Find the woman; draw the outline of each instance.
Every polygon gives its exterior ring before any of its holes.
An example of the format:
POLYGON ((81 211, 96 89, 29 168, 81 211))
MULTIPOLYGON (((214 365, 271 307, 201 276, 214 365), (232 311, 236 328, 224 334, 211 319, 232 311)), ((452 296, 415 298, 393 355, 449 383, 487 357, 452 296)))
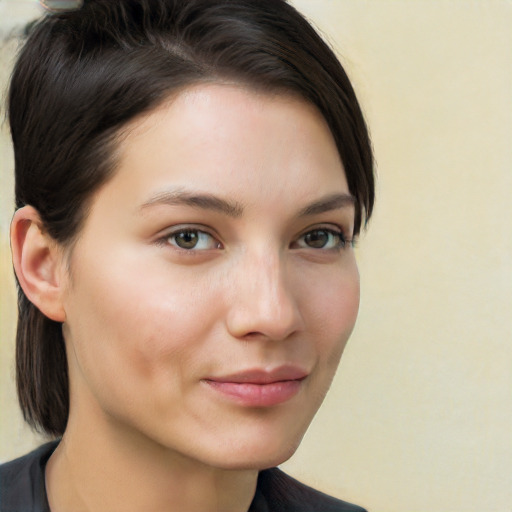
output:
POLYGON ((11 230, 13 259, 20 290, 17 341, 17 382, 21 407, 28 424, 60 439, 2 467, 2 510, 107 511, 353 511, 362 509, 314 491, 273 468, 293 454, 326 393, 356 318, 359 300, 359 279, 353 251, 354 240, 371 213, 374 196, 371 149, 365 124, 349 80, 335 56, 305 20, 289 5, 279 0, 89 0, 81 9, 47 16, 33 26, 13 72, 9 98, 9 115, 15 153, 17 207, 11 230))

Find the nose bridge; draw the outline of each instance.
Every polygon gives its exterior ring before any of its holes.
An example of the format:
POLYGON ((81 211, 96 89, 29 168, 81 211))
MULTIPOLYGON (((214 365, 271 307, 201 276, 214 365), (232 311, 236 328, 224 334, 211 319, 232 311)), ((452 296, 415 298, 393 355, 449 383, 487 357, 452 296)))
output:
POLYGON ((253 268, 256 268, 255 275, 255 294, 258 299, 257 306, 262 312, 277 318, 285 317, 293 302, 285 273, 286 270, 279 255, 274 253, 268 254, 260 254, 257 259, 256 264, 253 268))
POLYGON ((257 334, 276 340, 286 338, 293 332, 300 329, 302 325, 302 320, 297 299, 292 288, 287 271, 286 262, 278 251, 262 248, 261 250, 247 251, 241 261, 239 270, 234 277, 237 281, 233 283, 234 291, 232 301, 229 326, 233 334, 238 337, 257 334))

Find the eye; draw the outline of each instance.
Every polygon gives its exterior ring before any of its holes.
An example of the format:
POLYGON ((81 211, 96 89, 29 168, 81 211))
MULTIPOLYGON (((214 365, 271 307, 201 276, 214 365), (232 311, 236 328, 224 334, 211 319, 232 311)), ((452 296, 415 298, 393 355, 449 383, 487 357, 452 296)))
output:
POLYGON ((197 229, 185 228, 173 232, 165 236, 164 241, 180 249, 187 250, 208 250, 221 248, 221 244, 209 233, 197 229))
POLYGON ((347 245, 347 241, 341 231, 325 228, 318 228, 307 232, 297 239, 297 241, 293 244, 298 248, 323 249, 323 250, 342 249, 347 245))

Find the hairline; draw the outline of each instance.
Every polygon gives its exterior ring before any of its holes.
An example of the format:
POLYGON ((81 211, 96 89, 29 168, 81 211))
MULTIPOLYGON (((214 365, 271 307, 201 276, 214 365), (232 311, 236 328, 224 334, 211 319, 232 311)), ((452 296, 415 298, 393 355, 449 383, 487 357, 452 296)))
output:
MULTIPOLYGON (((223 78, 220 74, 208 77, 195 79, 171 91, 145 111, 140 112, 125 123, 112 129, 110 134, 108 131, 101 134, 101 143, 107 151, 110 162, 107 163, 108 170, 105 180, 84 200, 79 222, 75 233, 67 240, 58 243, 64 251, 67 271, 71 273, 71 258, 76 245, 80 239, 82 231, 92 208, 96 196, 99 192, 119 171, 122 156, 121 154, 122 144, 131 134, 151 128, 144 127, 145 121, 162 108, 169 108, 178 97, 192 89, 210 85, 218 85, 239 88, 262 97, 273 98, 287 98, 302 102, 312 108, 322 119, 335 142, 334 136, 327 120, 316 104, 295 89, 284 85, 255 83, 248 80, 229 78, 223 78)), ((343 161, 336 144, 335 145, 342 167, 342 172, 346 175, 346 171, 343 161)), ((354 204, 356 211, 359 206, 356 199, 354 204)))

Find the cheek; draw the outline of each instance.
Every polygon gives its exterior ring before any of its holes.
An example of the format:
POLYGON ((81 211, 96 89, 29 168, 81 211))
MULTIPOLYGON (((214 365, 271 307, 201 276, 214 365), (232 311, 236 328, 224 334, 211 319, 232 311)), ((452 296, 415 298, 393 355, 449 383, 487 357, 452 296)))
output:
POLYGON ((81 283, 71 295, 68 304, 69 321, 67 331, 81 372, 99 394, 106 383, 110 383, 110 392, 122 394, 123 389, 153 386, 169 389, 170 380, 174 384, 183 370, 192 371, 198 360, 197 353, 206 337, 208 322, 207 314, 213 315, 212 305, 198 287, 182 286, 177 276, 160 272, 155 268, 144 268, 139 265, 131 265, 125 254, 122 267, 105 264, 98 268, 77 267, 76 273, 81 279, 81 283), (127 279, 126 275, 137 276, 133 279, 127 279), (207 309, 205 301, 209 302, 207 309))
POLYGON ((356 322, 359 307, 360 293, 360 286, 358 270, 354 260, 339 271, 331 272, 328 278, 317 281, 318 285, 310 287, 309 299, 307 303, 312 324, 316 332, 315 339, 321 356, 327 360, 330 365, 337 366, 343 350, 356 322))

